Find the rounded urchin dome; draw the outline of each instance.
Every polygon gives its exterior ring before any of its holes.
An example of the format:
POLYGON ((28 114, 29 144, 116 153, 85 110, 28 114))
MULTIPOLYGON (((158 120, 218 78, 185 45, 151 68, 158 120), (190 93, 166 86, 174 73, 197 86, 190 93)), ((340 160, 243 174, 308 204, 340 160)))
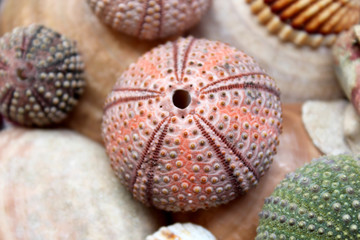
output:
POLYGON ((153 205, 161 209, 172 211, 185 211, 211 207, 226 203, 257 184, 260 178, 269 167, 277 150, 278 138, 281 131, 282 116, 278 90, 273 79, 258 66, 251 57, 223 43, 189 37, 166 43, 145 54, 120 77, 106 101, 103 120, 102 133, 111 164, 116 173, 137 199, 148 205, 153 205))
POLYGON ((360 239, 360 161, 358 157, 346 155, 341 155, 337 156, 325 156, 319 159, 314 160, 310 163, 292 173, 288 174, 284 180, 278 185, 270 197, 266 198, 263 208, 259 215, 260 217, 260 223, 257 229, 257 240, 268 239, 325 239, 329 240, 334 239, 351 240, 360 239))
POLYGON ((114 29, 139 38, 151 40, 155 39, 162 38, 181 33, 196 24, 204 14, 210 5, 210 0, 127 0, 87 0, 91 8, 102 21, 109 25, 114 29))
POLYGON ((5 34, 0 40, 0 111, 3 116, 11 121, 24 126, 46 126, 58 123, 66 117, 68 113, 77 102, 83 90, 84 83, 83 76, 83 71, 84 65, 74 43, 58 33, 44 26, 35 24, 28 27, 20 27, 16 28, 10 33, 5 34))

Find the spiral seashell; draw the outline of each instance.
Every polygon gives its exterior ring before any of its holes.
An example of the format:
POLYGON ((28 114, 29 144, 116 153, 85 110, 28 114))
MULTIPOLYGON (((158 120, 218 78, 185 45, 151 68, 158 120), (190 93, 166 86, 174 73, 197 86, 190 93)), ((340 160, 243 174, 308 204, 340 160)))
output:
POLYGON ((193 26, 200 20, 210 5, 210 0, 132 0, 87 0, 87 1, 92 9, 101 20, 112 27, 112 28, 138 38, 150 40, 162 38, 181 33, 193 26))
POLYGON ((309 45, 315 47, 322 45, 332 45, 339 33, 350 28, 353 25, 359 23, 360 19, 360 0, 270 0, 246 0, 250 3, 252 12, 257 15, 260 22, 266 25, 270 33, 277 33, 282 40, 291 41, 298 45, 309 45))
POLYGON ((258 227, 256 240, 279 239, 299 239, 354 240, 360 239, 360 158, 349 155, 339 155, 337 156, 326 156, 315 160, 292 173, 288 174, 284 180, 278 185, 270 197, 266 198, 263 208, 259 215, 260 217, 260 222, 258 227))
POLYGON ((166 227, 162 227, 156 232, 150 236, 147 237, 146 240, 178 240, 176 239, 183 240, 216 240, 216 239, 209 231, 202 227, 201 226, 190 223, 177 223, 166 227))
POLYGON ((242 52, 223 43, 189 37, 166 43, 145 54, 120 77, 106 100, 102 128, 104 141, 113 168, 122 181, 139 201, 167 211, 187 211, 216 206, 226 203, 255 186, 270 166, 277 151, 281 129, 282 117, 279 91, 273 79, 263 71, 253 59, 242 52))
POLYGON ((34 24, 28 27, 22 27, 16 28, 10 33, 5 34, 0 40, 0 111, 3 116, 11 121, 24 126, 36 126, 41 127, 58 123, 63 120, 75 105, 83 91, 84 84, 83 75, 83 71, 84 65, 74 43, 58 33, 41 25, 34 24))

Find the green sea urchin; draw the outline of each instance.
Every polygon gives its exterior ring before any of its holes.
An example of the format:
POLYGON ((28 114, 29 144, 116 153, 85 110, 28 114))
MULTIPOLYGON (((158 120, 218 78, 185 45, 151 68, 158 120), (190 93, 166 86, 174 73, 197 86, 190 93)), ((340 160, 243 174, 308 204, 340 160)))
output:
POLYGON ((15 29, 10 33, 5 34, 0 40, 0 112, 3 116, 11 121, 21 125, 30 126, 45 126, 57 123, 64 119, 77 102, 83 90, 84 83, 83 76, 83 69, 84 65, 76 49, 75 43, 50 29, 43 26, 34 24, 28 27, 20 27, 15 29))
POLYGON ((309 240, 332 239, 347 240, 360 239, 360 162, 359 158, 347 155, 341 155, 337 156, 327 156, 315 160, 294 172, 287 175, 285 179, 278 185, 273 193, 269 198, 265 199, 265 203, 260 215, 260 223, 257 229, 257 240, 268 239, 305 239, 309 240))

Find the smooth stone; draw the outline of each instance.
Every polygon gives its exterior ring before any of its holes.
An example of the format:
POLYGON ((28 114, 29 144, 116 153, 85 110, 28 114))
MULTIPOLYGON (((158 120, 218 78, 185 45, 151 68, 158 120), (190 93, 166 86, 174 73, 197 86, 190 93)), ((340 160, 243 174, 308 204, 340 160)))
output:
POLYGON ((349 102, 345 100, 337 100, 335 101, 308 101, 303 104, 302 109, 302 119, 306 129, 314 144, 319 150, 325 154, 333 154, 350 153, 351 150, 347 144, 344 134, 344 112, 349 102))
POLYGON ((349 147, 353 153, 358 154, 360 153, 360 118, 352 104, 348 104, 345 110, 344 115, 344 135, 347 143, 349 147))

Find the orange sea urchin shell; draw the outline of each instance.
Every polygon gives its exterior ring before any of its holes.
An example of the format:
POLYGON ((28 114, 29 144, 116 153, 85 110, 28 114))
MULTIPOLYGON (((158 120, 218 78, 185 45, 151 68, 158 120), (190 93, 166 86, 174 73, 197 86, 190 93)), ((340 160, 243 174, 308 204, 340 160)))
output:
POLYGON ((117 30, 136 37, 149 40, 166 37, 180 33, 191 27, 199 21, 209 6, 211 0, 126 0, 87 0, 92 9, 100 19, 112 27, 117 30))
POLYGON ((42 127, 58 123, 65 118, 77 102, 83 90, 84 85, 83 74, 84 65, 74 42, 54 31, 41 25, 34 24, 28 27, 22 27, 16 28, 10 33, 5 34, 0 40, 0 113, 5 117, 11 121, 21 125, 42 127))
POLYGON ((223 43, 189 37, 166 43, 145 54, 120 77, 106 101, 102 128, 106 149, 110 157, 111 164, 116 173, 137 199, 148 205, 153 205, 158 208, 171 211, 186 211, 215 206, 226 203, 257 184, 259 179, 269 167, 276 152, 276 147, 279 143, 278 138, 281 131, 282 116, 278 90, 273 79, 266 74, 249 56, 223 43))
POLYGON ((269 31, 273 33, 277 33, 282 40, 289 40, 299 45, 310 45, 314 47, 321 45, 329 45, 333 44, 337 34, 348 29, 353 25, 359 23, 360 19, 360 0, 247 0, 251 5, 251 9, 258 17, 260 22, 266 25, 269 31))

